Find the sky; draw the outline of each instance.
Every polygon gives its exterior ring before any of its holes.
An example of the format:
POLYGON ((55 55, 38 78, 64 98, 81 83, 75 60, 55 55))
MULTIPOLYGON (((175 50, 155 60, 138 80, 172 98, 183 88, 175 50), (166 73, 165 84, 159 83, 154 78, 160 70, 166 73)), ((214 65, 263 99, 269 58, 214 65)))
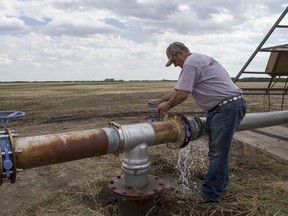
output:
MULTIPOLYGON (((21 81, 90 81, 110 79, 129 81, 130 80, 177 80, 181 68, 165 67, 167 60, 165 52, 168 45, 175 41, 183 42, 191 51, 208 55, 214 58, 224 66, 231 77, 235 77, 262 40, 288 5, 287 0, 229 0, 131 0, 14 0, 0 0, 0 82, 21 81)), ((275 31, 264 46, 284 44, 288 43, 287 33, 282 30, 275 31)), ((253 70, 264 70, 269 56, 261 56, 251 63, 253 70)), ((281 23, 288 24, 288 14, 281 23)))

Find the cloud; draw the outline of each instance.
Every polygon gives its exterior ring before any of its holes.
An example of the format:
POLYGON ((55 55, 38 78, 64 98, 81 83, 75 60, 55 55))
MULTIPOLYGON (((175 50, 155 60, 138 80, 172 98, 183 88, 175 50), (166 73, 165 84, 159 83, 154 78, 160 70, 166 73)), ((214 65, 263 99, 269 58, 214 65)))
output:
POLYGON ((11 65, 12 63, 12 61, 8 56, 4 55, 2 56, 0 56, 0 65, 11 65))
MULTIPOLYGON (((168 44, 174 41, 182 41, 190 46, 191 50, 213 56, 228 69, 230 76, 235 76, 283 11, 288 4, 283 0, 267 1, 255 0, 245 1, 204 0, 200 1, 168 0, 128 0, 124 1, 112 0, 103 1, 95 0, 61 0, 40 1, 34 0, 13 0, 0 2, 0 9, 3 13, 0 17, 0 29, 1 49, 0 53, 1 81, 19 81, 23 80, 32 81, 59 80, 103 80, 108 77, 117 79, 128 80, 177 79, 179 72, 179 68, 165 68, 166 59, 165 50, 168 44)), ((287 43, 287 33, 279 31, 268 43, 287 43)), ((258 67, 264 61, 264 57, 257 62, 258 67)))
POLYGON ((0 17, 0 33, 5 34, 13 32, 22 31, 26 29, 25 23, 21 20, 17 18, 13 17, 0 17))

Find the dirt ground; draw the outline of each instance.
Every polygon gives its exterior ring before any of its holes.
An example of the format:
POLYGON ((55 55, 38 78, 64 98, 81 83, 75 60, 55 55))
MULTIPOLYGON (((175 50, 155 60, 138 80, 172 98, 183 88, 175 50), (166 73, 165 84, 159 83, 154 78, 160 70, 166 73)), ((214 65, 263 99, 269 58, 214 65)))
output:
MULTIPOLYGON (((64 132, 86 130, 107 127, 111 120, 123 125, 141 123, 157 116, 156 110, 145 106, 148 99, 158 97, 170 91, 176 83, 170 82, 154 82, 74 83, 0 83, 0 110, 18 110, 26 113, 25 118, 10 121, 9 128, 16 130, 20 137, 34 136, 64 132)), ((187 151, 193 159, 193 167, 189 167, 191 175, 186 176, 186 189, 183 189, 183 182, 180 177, 181 173, 177 167, 182 150, 174 150, 167 148, 165 144, 149 148, 149 156, 151 164, 151 174, 158 176, 164 181, 165 187, 161 195, 157 200, 157 210, 159 216, 204 215, 288 215, 288 164, 281 163, 263 152, 234 140, 232 147, 230 161, 230 174, 231 184, 223 199, 220 203, 213 203, 199 204, 189 200, 189 196, 201 185, 207 164, 207 156, 204 147, 207 143, 204 137, 195 142, 191 143, 187 151)), ((19 180, 14 184, 6 183, 0 186, 0 215, 87 215, 106 216, 117 215, 117 206, 116 197, 108 188, 108 181, 121 174, 122 155, 105 155, 91 158, 30 169, 18 174, 19 180)), ((249 108, 248 112, 268 111, 268 104, 270 100, 270 111, 280 110, 282 97, 267 98, 266 96, 245 96, 249 108)), ((173 110, 187 116, 198 115, 206 115, 190 99, 173 110)), ((288 109, 286 101, 283 109, 288 109)))

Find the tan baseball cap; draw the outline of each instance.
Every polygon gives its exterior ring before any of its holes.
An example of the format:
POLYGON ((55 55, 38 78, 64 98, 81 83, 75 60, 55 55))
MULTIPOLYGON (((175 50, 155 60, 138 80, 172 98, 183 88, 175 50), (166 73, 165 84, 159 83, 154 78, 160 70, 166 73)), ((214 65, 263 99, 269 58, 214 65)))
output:
POLYGON ((164 66, 169 67, 172 63, 173 59, 176 55, 179 52, 177 51, 183 50, 188 48, 182 43, 180 42, 174 42, 172 43, 167 47, 166 52, 167 58, 169 59, 166 65, 164 66))

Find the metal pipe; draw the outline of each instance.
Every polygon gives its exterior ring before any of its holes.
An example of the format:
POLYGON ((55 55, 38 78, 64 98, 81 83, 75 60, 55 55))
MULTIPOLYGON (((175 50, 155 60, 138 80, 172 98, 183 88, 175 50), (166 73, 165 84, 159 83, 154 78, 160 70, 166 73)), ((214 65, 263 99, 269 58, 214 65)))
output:
POLYGON ((118 216, 133 216, 137 215, 142 216, 153 216, 158 215, 155 198, 160 195, 164 188, 164 183, 159 177, 148 174, 148 184, 143 187, 133 187, 125 185, 123 176, 118 176, 109 182, 108 186, 111 191, 116 194, 117 198, 118 210, 118 216))
MULTIPOLYGON (((205 124, 205 118, 200 118, 190 117, 186 118, 178 114, 172 114, 166 116, 163 121, 157 122, 122 126, 112 121, 107 128, 46 135, 14 139, 8 134, 14 154, 12 154, 13 158, 9 159, 13 162, 13 168, 27 169, 41 166, 75 160, 112 153, 117 154, 130 151, 140 144, 145 143, 150 146, 167 143, 169 148, 180 148, 186 145, 191 140, 196 139, 200 136, 205 124)), ((266 127, 279 124, 283 124, 288 122, 288 111, 279 111, 275 112, 246 114, 237 131, 266 127)), ((1 152, 3 161, 4 153, 4 147, 1 152)), ((7 157, 3 163, 9 164, 7 157)), ((1 160, 1 168, 4 172, 1 160)), ((0 139, 6 139, 4 136, 0 139)))
POLYGON ((237 130, 238 131, 248 130, 253 129, 261 128, 288 123, 288 112, 287 110, 285 111, 278 111, 270 112, 250 113, 246 114, 244 118, 240 124, 237 130))
MULTIPOLYGON (((146 123, 122 126, 116 123, 111 122, 107 128, 46 135, 13 139, 9 136, 12 147, 16 152, 11 160, 13 163, 13 169, 16 167, 21 169, 25 169, 75 160, 112 153, 117 154, 130 151, 140 144, 145 143, 150 146, 167 143, 169 148, 180 148, 186 145, 191 140, 197 139, 200 136, 205 124, 205 118, 200 118, 190 117, 186 118, 180 115, 172 114, 166 116, 164 120, 160 122, 146 123)), ((238 131, 265 127, 287 123, 288 121, 288 111, 275 111, 277 112, 257 113, 246 114, 238 129, 238 131)), ((4 153, 4 147, 1 151, 3 161, 4 153)), ((7 158, 5 163, 8 164, 7 158)), ((0 139, 7 139, 3 137, 0 139)))
POLYGON ((107 135, 103 129, 98 129, 94 130, 89 130, 73 132, 55 134, 30 137, 15 139, 14 143, 14 147, 21 153, 17 155, 16 160, 16 164, 17 168, 26 169, 52 164, 60 163, 68 161, 74 160, 107 154, 109 144, 107 135))
MULTIPOLYGON (((262 112, 256 113, 247 113, 241 122, 237 130, 238 131, 248 130, 273 126, 278 125, 280 125, 288 123, 288 109, 284 111, 262 112)), ((205 126, 206 121, 206 117, 200 117, 201 124, 205 126)))
POLYGON ((16 155, 16 161, 13 161, 17 168, 25 169, 75 160, 112 153, 117 154, 130 151, 131 150, 140 144, 145 143, 150 146, 171 142, 177 142, 182 143, 185 139, 185 128, 183 120, 176 115, 172 119, 168 119, 164 121, 151 123, 146 123, 131 125, 127 125, 121 126, 116 123, 110 123, 108 128, 88 130, 39 136, 14 139, 14 148, 21 153, 16 155))
POLYGON ((124 181, 125 185, 133 187, 142 187, 148 184, 148 173, 150 168, 150 164, 148 154, 148 145, 145 143, 142 144, 140 144, 133 149, 124 153, 124 156, 122 164, 122 168, 124 175, 124 181))

